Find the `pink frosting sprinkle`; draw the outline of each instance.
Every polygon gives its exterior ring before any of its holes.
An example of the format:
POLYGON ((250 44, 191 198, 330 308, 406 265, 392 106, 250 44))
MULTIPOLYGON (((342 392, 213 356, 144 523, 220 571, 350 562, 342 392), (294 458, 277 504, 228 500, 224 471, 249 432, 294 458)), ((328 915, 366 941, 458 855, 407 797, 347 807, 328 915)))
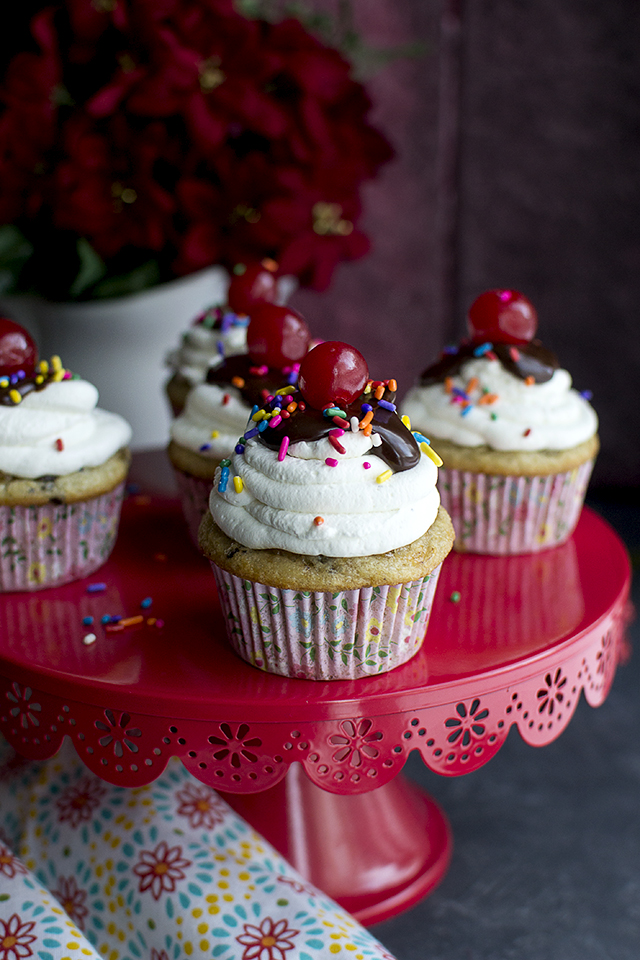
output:
POLYGON ((332 458, 326 458, 325 460, 325 464, 331 467, 336 467, 338 466, 338 462, 336 459, 332 458))
POLYGON ((363 465, 364 469, 370 469, 371 465, 370 462, 366 461, 364 461, 363 465))

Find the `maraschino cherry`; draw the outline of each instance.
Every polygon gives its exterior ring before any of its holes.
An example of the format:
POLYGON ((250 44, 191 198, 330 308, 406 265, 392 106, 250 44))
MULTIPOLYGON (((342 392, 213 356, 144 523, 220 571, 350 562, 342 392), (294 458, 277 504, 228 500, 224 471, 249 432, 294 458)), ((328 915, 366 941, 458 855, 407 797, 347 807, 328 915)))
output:
POLYGON ((348 405, 361 394, 369 378, 368 366, 363 356, 357 349, 343 342, 326 341, 317 345, 305 356, 300 365, 298 386, 304 398, 311 407, 320 410, 333 403, 348 405))
POLYGON ((37 349, 35 343, 29 333, 22 326, 7 318, 0 318, 0 375, 9 376, 23 370, 27 375, 33 372, 37 359, 37 349))
POLYGON ((264 303, 254 309, 247 329, 247 350, 254 363, 280 370, 297 362, 307 353, 310 341, 310 334, 305 320, 292 308, 271 303, 264 303))
POLYGON ((535 335, 537 327, 537 312, 532 303, 519 291, 498 289, 484 292, 472 304, 468 313, 469 331, 474 341, 489 341, 498 343, 523 345, 530 342, 535 335))
POLYGON ((228 306, 234 313, 250 315, 257 304, 275 301, 277 296, 277 283, 274 273, 277 267, 274 261, 264 261, 246 266, 244 270, 233 275, 230 282, 227 298, 228 306))

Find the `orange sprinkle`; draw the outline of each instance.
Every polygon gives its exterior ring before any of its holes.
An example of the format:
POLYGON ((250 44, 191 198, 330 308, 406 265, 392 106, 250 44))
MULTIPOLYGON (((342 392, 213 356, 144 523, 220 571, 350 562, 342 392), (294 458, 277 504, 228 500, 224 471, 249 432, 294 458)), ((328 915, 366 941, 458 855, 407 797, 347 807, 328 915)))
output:
POLYGON ((384 385, 381 384, 376 387, 374 395, 377 400, 378 400, 382 399, 384 395, 385 389, 384 385))
POLYGON ((294 401, 294 402, 289 403, 286 408, 286 409, 290 414, 294 412, 297 408, 298 404, 294 401))
POLYGON ((445 377, 444 384, 444 388, 446 393, 451 393, 453 388, 453 381, 451 377, 445 377))
POLYGON ((238 376, 234 376, 231 380, 232 385, 238 388, 238 389, 242 389, 245 385, 245 381, 242 377, 238 376))
POLYGON ((397 392, 397 381, 394 379, 392 379, 388 381, 388 389, 393 392, 397 392))
POLYGON ((324 518, 321 516, 316 516, 313 521, 316 526, 321 526, 324 522, 324 518))
POLYGON ((119 625, 123 628, 135 625, 142 622, 144 618, 141 614, 133 617, 126 618, 119 621, 119 625))
POLYGON ((274 260, 270 258, 264 258, 261 262, 262 267, 270 272, 274 272, 278 270, 278 263, 274 260))
POLYGON ((466 393, 470 393, 475 390, 478 386, 479 382, 477 377, 472 377, 469 381, 466 387, 466 393))
POLYGON ((488 393, 483 395, 478 399, 477 404, 482 405, 492 404, 498 400, 498 395, 494 393, 488 393))
POLYGON ((373 411, 367 411, 367 412, 359 423, 361 429, 365 427, 370 424, 373 418, 373 411))
POLYGON ((535 384, 535 380, 534 376, 530 375, 525 378, 525 385, 530 386, 534 385, 535 384))
POLYGON ((369 422, 363 429, 363 434, 367 437, 371 435, 372 431, 372 426, 369 422))

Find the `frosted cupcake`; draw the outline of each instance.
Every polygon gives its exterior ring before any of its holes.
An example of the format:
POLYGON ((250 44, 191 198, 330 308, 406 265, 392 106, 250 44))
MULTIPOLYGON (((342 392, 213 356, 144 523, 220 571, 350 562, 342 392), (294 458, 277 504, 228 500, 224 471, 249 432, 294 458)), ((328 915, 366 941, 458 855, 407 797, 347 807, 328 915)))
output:
POLYGON ((556 356, 535 338, 538 315, 529 300, 515 290, 493 290, 480 295, 469 310, 470 339, 444 352, 441 360, 424 371, 417 386, 410 391, 402 407, 415 427, 435 438, 444 463, 438 479, 442 501, 452 518, 456 534, 456 550, 488 554, 512 554, 536 552, 565 542, 577 524, 599 444, 597 415, 588 401, 589 394, 574 390, 570 374, 559 366, 556 356))
POLYGON ((252 318, 247 329, 247 353, 226 357, 218 365, 209 368, 205 382, 196 386, 189 392, 184 410, 171 424, 171 440, 168 451, 178 485, 183 510, 191 538, 196 545, 200 522, 208 508, 209 496, 217 467, 233 456, 239 437, 244 433, 249 419, 283 383, 296 383, 300 360, 308 350, 310 337, 306 322, 297 312, 288 307, 267 303, 254 308, 252 318))
POLYGON ((246 334, 250 314, 257 305, 266 302, 283 302, 288 289, 285 278, 276 279, 277 264, 271 260, 265 260, 260 263, 236 266, 230 281, 226 303, 213 305, 196 318, 190 328, 183 333, 180 346, 168 355, 167 364, 172 372, 166 388, 174 417, 179 415, 184 408, 187 396, 193 387, 205 381, 209 368, 218 365, 227 357, 246 353, 246 334))
POLYGON ((441 564, 452 546, 453 532, 449 518, 438 502, 436 457, 425 442, 422 447, 395 411, 396 381, 371 382, 363 356, 346 344, 327 342, 313 348, 301 362, 299 391, 284 387, 258 411, 254 425, 243 435, 229 464, 219 469, 200 531, 200 546, 213 565, 231 644, 244 659, 269 672, 318 680, 345 679, 384 673, 414 657, 423 642, 441 564))
POLYGON ((98 393, 95 387, 64 369, 58 357, 38 362, 35 345, 27 332, 11 321, 0 319, 0 543, 0 591, 29 591, 63 584, 91 574, 107 560, 115 541, 128 466, 131 428, 122 418, 97 408, 98 393))

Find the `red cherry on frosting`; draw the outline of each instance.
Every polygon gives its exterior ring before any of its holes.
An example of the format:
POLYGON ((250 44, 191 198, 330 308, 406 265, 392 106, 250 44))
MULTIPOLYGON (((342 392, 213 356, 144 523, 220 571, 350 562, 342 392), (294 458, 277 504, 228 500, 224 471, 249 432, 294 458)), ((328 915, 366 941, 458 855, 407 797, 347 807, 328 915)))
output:
POLYGON ((277 296, 277 284, 273 270, 267 269, 260 263, 248 265, 243 272, 233 275, 230 283, 227 298, 228 305, 234 313, 250 315, 257 304, 275 301, 277 296))
POLYGON ((264 303, 254 309, 247 329, 247 349, 252 360, 258 365, 264 365, 273 369, 282 369, 300 360, 307 352, 310 340, 310 334, 305 320, 292 308, 271 303, 264 303))
POLYGON ((22 326, 7 318, 0 318, 0 374, 9 376, 21 370, 28 374, 32 372, 37 361, 37 349, 35 343, 29 333, 22 326))
POLYGON ((300 365, 298 386, 304 398, 312 408, 321 410, 329 404, 335 403, 348 405, 361 394, 369 378, 368 366, 362 354, 355 348, 345 343, 334 341, 326 341, 317 345, 305 356, 300 365))
POLYGON ((535 335, 537 327, 537 312, 532 303, 520 292, 513 290, 498 290, 485 291, 474 301, 469 310, 468 317, 470 334, 475 341, 491 341, 496 343, 525 344, 530 342, 535 335))

